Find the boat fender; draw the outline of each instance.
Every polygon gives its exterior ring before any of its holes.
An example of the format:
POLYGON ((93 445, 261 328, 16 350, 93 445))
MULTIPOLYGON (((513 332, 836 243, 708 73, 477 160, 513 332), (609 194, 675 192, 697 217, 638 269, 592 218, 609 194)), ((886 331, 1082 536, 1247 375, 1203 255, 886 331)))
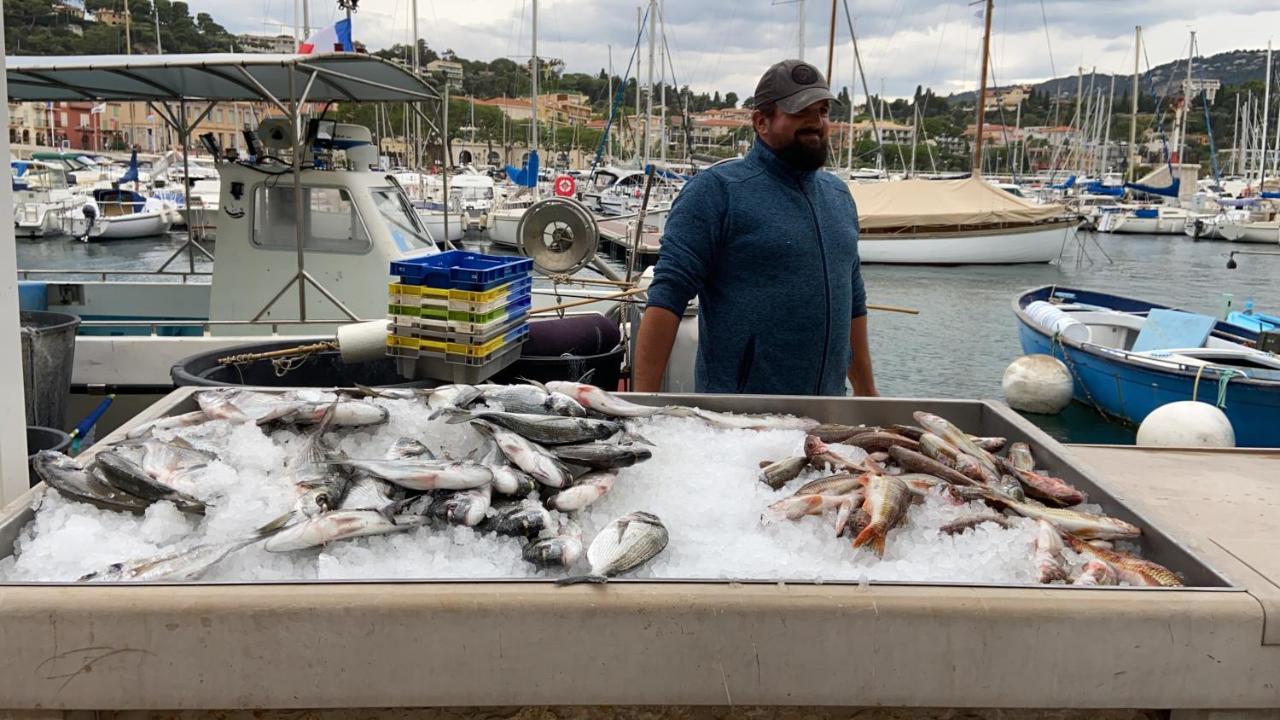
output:
POLYGON ((367 362, 380 359, 387 355, 387 320, 373 320, 365 322, 342 325, 337 328, 337 342, 342 361, 348 364, 367 362))
POLYGON ((1073 379, 1067 367, 1057 358, 1043 354, 1032 354, 1020 357, 1008 366, 1002 378, 1002 386, 1007 403, 1015 409, 1025 412, 1044 414, 1058 414, 1070 403, 1073 393, 1073 379))
POLYGON ((1169 403, 1156 408, 1142 421, 1137 434, 1136 445, 1148 447, 1201 447, 1230 448, 1236 445, 1233 426, 1223 411, 1209 403, 1189 400, 1169 403))

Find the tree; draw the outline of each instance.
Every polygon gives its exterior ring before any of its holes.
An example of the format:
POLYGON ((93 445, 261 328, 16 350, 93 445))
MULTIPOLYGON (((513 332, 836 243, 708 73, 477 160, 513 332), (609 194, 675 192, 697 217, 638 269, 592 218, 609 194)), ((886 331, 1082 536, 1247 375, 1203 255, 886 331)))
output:
POLYGON ((724 97, 725 108, 736 108, 739 100, 738 96, 735 92, 729 91, 724 97))

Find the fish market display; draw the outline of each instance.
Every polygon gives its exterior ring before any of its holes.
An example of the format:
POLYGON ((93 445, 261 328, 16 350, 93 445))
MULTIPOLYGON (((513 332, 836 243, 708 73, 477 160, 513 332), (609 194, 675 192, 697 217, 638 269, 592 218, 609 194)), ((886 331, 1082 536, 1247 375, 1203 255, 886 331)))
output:
POLYGON ((301 389, 272 393, 223 388, 195 393, 198 410, 141 424, 117 444, 97 447, 81 461, 46 450, 32 464, 45 482, 32 522, 22 529, 11 557, 0 559, 0 581, 158 582, 377 579, 495 579, 539 577, 569 585, 617 579, 903 580, 1018 584, 1177 585, 1179 576, 1135 552, 1143 529, 1101 513, 1077 488, 1037 466, 1031 446, 1001 438, 976 437, 938 414, 915 413, 915 425, 843 425, 787 415, 724 413, 689 407, 639 405, 585 383, 449 385, 427 390, 361 389, 345 393, 301 389))

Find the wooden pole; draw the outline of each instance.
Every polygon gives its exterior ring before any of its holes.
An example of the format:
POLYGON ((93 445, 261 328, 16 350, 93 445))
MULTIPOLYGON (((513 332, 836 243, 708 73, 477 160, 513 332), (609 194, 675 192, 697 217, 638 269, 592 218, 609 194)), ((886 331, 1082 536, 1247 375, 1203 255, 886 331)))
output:
POLYGON ((837 16, 837 4, 838 0, 832 0, 831 9, 829 31, 829 37, 828 58, 826 76, 829 86, 832 80, 834 55, 834 47, 837 16))
POLYGON ((977 108, 976 128, 972 167, 973 175, 981 175, 982 141, 985 116, 985 105, 992 19, 994 0, 986 0, 985 19, 985 26, 982 49, 981 70, 977 108))

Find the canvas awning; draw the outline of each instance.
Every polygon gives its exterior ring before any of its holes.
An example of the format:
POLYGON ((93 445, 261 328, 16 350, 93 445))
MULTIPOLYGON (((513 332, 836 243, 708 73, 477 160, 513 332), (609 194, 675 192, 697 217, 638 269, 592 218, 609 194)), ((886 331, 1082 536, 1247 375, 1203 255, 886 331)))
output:
POLYGON ((219 54, 63 56, 15 56, 7 58, 8 98, 12 101, 79 101, 94 100, 171 101, 179 99, 222 101, 261 101, 273 99, 289 102, 291 76, 294 95, 304 95, 309 102, 348 101, 409 102, 437 99, 433 88, 400 65, 364 53, 335 53, 310 55, 223 53, 219 54))
POLYGON ((1015 196, 976 177, 957 180, 928 180, 912 179, 886 182, 848 183, 858 209, 860 227, 864 230, 883 230, 897 228, 937 228, 962 226, 966 227, 1034 223, 1049 220, 1065 214, 1065 207, 1057 204, 1037 204, 1015 196))

